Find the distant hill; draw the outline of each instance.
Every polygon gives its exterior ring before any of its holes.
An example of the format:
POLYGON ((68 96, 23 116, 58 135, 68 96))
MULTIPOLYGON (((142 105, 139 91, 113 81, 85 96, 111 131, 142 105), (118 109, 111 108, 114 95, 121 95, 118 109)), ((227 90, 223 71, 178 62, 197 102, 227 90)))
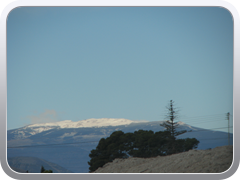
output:
POLYGON ((8 163, 9 165, 12 169, 13 170, 17 172, 24 173, 27 171, 30 173, 40 173, 41 167, 42 166, 47 170, 52 170, 54 174, 55 173, 72 173, 72 172, 54 163, 52 163, 42 159, 34 157, 10 157, 12 158, 8 158, 8 163))
MULTIPOLYGON (((75 122, 69 120, 52 123, 36 124, 29 125, 21 128, 7 131, 7 146, 8 144, 7 154, 8 158, 20 156, 29 156, 44 159, 57 164, 64 168, 76 173, 89 173, 89 166, 87 162, 90 161, 89 155, 91 150, 95 149, 100 139, 108 137, 113 132, 119 130, 123 131, 124 133, 137 131, 138 130, 151 130, 155 132, 164 130, 164 127, 159 125, 164 121, 156 121, 152 122, 142 121, 135 121, 124 119, 103 118, 101 119, 91 119, 75 122)), ((180 138, 197 138, 200 142, 197 149, 205 149, 228 145, 228 133, 218 131, 208 130, 191 126, 182 122, 178 122, 179 126, 179 130, 187 130, 188 132, 177 137, 180 138)), ((230 145, 234 144, 232 140, 233 135, 231 133, 231 138, 230 145)))

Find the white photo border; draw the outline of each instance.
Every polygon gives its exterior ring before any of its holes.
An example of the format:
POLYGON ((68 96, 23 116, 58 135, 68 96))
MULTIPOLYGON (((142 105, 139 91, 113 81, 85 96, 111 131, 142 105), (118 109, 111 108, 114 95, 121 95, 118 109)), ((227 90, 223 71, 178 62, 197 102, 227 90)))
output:
POLYGON ((68 180, 75 179, 80 179, 93 180, 91 179, 106 180, 110 179, 121 180, 122 178, 135 179, 149 179, 149 180, 162 178, 167 179, 203 179, 203 178, 215 180, 216 179, 226 179, 233 175, 238 169, 240 157, 240 145, 236 142, 240 132, 238 131, 240 123, 236 120, 240 119, 240 114, 237 110, 240 106, 240 50, 240 20, 239 15, 234 6, 227 2, 218 0, 170 0, 166 1, 160 0, 144 0, 140 1, 134 0, 92 0, 70 0, 66 1, 60 0, 18 0, 10 3, 3 11, 1 16, 0 33, 1 38, 0 45, 0 89, 0 116, 1 120, 0 131, 2 133, 0 137, 1 145, 0 154, 2 167, 5 173, 12 178, 17 179, 24 179, 29 180, 36 179, 36 180, 44 178, 55 180, 65 179, 68 178, 68 180), (46 6, 62 7, 67 6, 140 6, 144 6, 193 7, 221 7, 227 9, 232 14, 234 27, 234 36, 233 55, 234 59, 233 80, 233 143, 234 153, 232 166, 226 171, 222 173, 173 173, 175 174, 168 173, 160 174, 153 173, 149 174, 145 173, 137 174, 139 173, 120 173, 122 174, 114 173, 103 173, 99 174, 87 173, 70 173, 66 174, 60 173, 42 173, 44 174, 20 173, 14 172, 9 166, 7 162, 7 56, 6 50, 7 46, 6 36, 7 20, 8 15, 14 8, 23 7, 46 6))

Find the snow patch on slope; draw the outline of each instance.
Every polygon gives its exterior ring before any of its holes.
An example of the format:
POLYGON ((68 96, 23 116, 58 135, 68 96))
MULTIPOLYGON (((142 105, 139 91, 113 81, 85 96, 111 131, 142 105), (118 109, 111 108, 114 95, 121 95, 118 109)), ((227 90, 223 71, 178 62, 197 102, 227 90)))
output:
POLYGON ((177 122, 178 125, 181 125, 186 128, 187 127, 193 130, 197 130, 198 129, 194 128, 191 126, 181 121, 177 122))
POLYGON ((59 138, 71 137, 75 135, 76 134, 78 133, 76 132, 72 132, 70 133, 65 133, 61 136, 59 138))

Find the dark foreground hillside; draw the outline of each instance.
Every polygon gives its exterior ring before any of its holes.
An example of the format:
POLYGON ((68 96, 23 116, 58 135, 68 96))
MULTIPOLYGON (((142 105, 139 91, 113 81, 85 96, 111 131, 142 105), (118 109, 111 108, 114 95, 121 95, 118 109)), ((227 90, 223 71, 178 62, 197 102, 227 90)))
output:
POLYGON ((220 146, 222 147, 217 147, 213 149, 205 150, 191 150, 187 152, 166 156, 160 156, 153 158, 137 158, 119 159, 115 159, 113 162, 105 164, 102 168, 97 169, 94 173, 220 173, 228 170, 231 166, 233 158, 233 146, 220 146))

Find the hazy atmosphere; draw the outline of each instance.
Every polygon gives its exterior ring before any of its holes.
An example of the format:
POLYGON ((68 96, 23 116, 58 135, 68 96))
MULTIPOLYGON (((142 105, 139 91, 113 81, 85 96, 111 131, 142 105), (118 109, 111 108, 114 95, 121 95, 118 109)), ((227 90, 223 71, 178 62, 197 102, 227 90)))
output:
POLYGON ((223 128, 218 130, 227 131, 226 113, 230 112, 232 121, 233 104, 233 18, 227 9, 216 7, 21 7, 10 11, 7 22, 7 130, 12 129, 35 123, 55 122, 65 120, 77 121, 92 118, 122 118, 133 120, 159 121, 164 119, 169 101, 173 100, 179 109, 179 116, 178 120, 194 126, 210 129, 223 128))

